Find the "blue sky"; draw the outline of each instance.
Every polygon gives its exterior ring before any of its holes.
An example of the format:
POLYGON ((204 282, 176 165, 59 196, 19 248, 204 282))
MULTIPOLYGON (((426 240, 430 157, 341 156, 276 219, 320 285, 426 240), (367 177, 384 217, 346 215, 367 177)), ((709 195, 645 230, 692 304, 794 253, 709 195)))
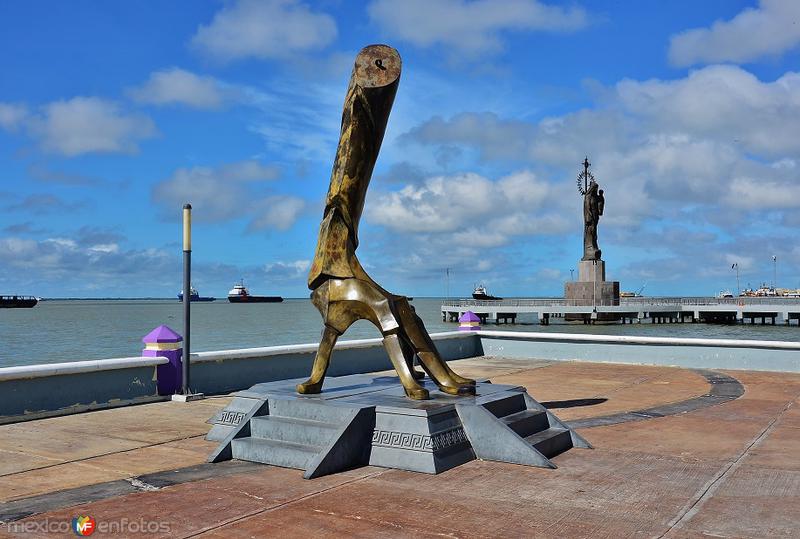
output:
POLYGON ((703 295, 737 287, 731 265, 738 262, 743 286, 773 281, 773 254, 778 256, 778 285, 800 288, 800 182, 800 3, 792 0, 733 1, 548 2, 532 0, 212 1, 166 2, 2 2, 0 10, 0 292, 56 297, 173 296, 181 280, 180 210, 186 200, 194 205, 193 281, 203 294, 222 296, 241 277, 255 293, 302 297, 336 147, 343 98, 355 54, 366 44, 387 43, 398 49, 404 62, 399 90, 370 188, 360 232, 359 259, 376 280, 390 290, 411 295, 444 295, 446 268, 451 268, 450 294, 467 296, 478 281, 503 296, 559 295, 582 253, 581 201, 574 182, 586 154, 606 195, 606 211, 598 230, 609 277, 629 291, 645 286, 645 294, 703 295))

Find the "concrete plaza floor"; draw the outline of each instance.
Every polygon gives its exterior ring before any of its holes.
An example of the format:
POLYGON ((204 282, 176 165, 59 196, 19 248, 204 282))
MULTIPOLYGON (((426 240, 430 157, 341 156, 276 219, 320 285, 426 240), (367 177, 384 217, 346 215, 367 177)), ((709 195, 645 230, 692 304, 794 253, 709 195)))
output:
MULTIPOLYGON (((302 471, 233 461, 210 466, 204 461, 215 445, 202 439, 209 428, 205 421, 230 401, 228 396, 187 403, 157 403, 0 426, 0 533, 0 537, 75 537, 63 524, 80 515, 91 515, 99 525, 94 537, 108 536, 101 524, 115 536, 186 537, 589 537, 593 538, 646 537, 800 537, 800 374, 724 371, 745 386, 741 398, 688 412, 579 430, 595 449, 573 449, 552 459, 559 469, 551 470, 476 460, 437 476, 367 467, 313 480, 302 480, 302 471)), ((650 408, 708 394, 709 381, 693 370, 600 363, 529 361, 481 357, 451 363, 459 373, 503 383, 522 385, 562 419, 570 421, 650 408)))

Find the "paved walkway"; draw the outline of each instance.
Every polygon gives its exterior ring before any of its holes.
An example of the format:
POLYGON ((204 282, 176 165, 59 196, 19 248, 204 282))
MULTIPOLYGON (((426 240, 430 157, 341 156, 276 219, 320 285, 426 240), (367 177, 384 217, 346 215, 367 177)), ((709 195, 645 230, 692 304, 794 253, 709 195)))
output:
MULTIPOLYGON (((203 440, 209 426, 204 422, 229 401, 227 396, 186 404, 166 402, 0 426, 0 521, 0 537, 75 537, 66 527, 74 516, 89 515, 98 522, 98 536, 143 536, 136 531, 143 528, 153 537, 292 537, 301 536, 396 537, 799 537, 800 528, 800 374, 725 371, 746 387, 742 398, 686 413, 580 430, 596 449, 574 449, 554 458, 557 471, 477 460, 437 476, 369 467, 309 481, 302 479, 300 471, 233 461, 217 465, 204 464, 215 444, 203 440)), ((705 377, 686 369, 575 362, 522 361, 487 357, 452 362, 459 373, 522 386, 564 420, 576 420, 655 407, 708 394, 710 387, 705 377)))

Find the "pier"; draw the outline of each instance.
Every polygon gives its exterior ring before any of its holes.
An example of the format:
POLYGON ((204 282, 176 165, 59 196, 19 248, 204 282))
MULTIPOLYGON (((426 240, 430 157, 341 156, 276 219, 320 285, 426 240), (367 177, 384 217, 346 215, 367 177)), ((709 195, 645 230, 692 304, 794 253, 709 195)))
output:
MULTIPOLYGON (((305 374, 316 351, 317 343, 194 353, 197 388, 214 398, 182 403, 167 400, 72 414, 75 395, 60 395, 54 388, 79 387, 95 407, 102 402, 99 374, 119 381, 111 406, 118 406, 131 397, 124 380, 157 381, 166 357, 101 360, 68 369, 64 364, 0 369, 0 385, 10 401, 43 396, 24 408, 27 416, 0 427, 3 481, 0 485, 0 537, 67 535, 75 515, 91 515, 102 535, 172 537, 260 537, 311 535, 323 530, 327 536, 418 537, 435 534, 469 537, 625 537, 639 535, 658 537, 791 537, 800 526, 796 456, 791 450, 800 443, 796 397, 800 391, 800 343, 494 331, 433 334, 437 346, 460 374, 528 387, 595 447, 565 452, 554 457, 555 470, 476 460, 438 476, 368 466, 308 481, 299 470, 238 461, 210 464, 205 460, 218 443, 206 440, 209 416, 222 413, 236 392, 259 380, 285 379, 305 374), (61 397, 68 397, 66 415, 44 419, 41 410, 61 397)), ((338 342, 336 369, 348 366, 367 373, 391 367, 380 339, 338 342)))
POLYGON ((578 301, 559 298, 543 298, 488 300, 460 299, 444 301, 441 306, 442 320, 454 322, 466 311, 473 311, 484 325, 491 321, 497 324, 515 323, 520 314, 533 315, 541 325, 549 325, 552 318, 565 318, 591 325, 598 321, 623 323, 641 323, 646 320, 653 324, 674 323, 739 323, 774 325, 779 322, 788 325, 794 320, 800 326, 800 298, 790 297, 750 297, 728 298, 700 297, 629 297, 619 299, 619 303, 598 301, 595 305, 577 305, 578 301))

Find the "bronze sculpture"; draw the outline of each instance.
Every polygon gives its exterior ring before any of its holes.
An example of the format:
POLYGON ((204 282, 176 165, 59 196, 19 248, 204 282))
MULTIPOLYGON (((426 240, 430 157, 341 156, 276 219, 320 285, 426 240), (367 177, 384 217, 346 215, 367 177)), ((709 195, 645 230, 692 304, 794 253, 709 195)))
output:
POLYGON ((601 260, 601 251, 598 245, 597 234, 597 227, 599 222, 599 218, 603 215, 604 205, 604 191, 600 189, 598 184, 588 169, 590 165, 587 157, 584 162, 584 172, 578 175, 578 190, 584 197, 583 209, 584 225, 584 254, 582 260, 601 260))
POLYGON ((599 190, 599 184, 592 182, 584 196, 584 205, 583 209, 584 219, 584 255, 582 260, 601 260, 601 251, 597 242, 597 227, 600 217, 603 213, 604 199, 603 190, 599 190))
POLYGON ((429 399, 429 393, 417 380, 425 375, 414 371, 413 364, 416 355, 420 365, 442 391, 452 395, 475 394, 474 381, 457 375, 441 358, 423 324, 406 297, 389 293, 372 280, 359 263, 355 253, 358 243, 358 226, 373 168, 376 161, 399 82, 401 59, 396 50, 386 45, 373 45, 363 48, 356 58, 344 104, 340 136, 315 255, 308 278, 312 302, 322 314, 324 329, 309 380, 296 386, 300 394, 320 393, 336 340, 357 320, 366 319, 373 323, 383 335, 383 343, 407 395, 413 399, 429 399))

